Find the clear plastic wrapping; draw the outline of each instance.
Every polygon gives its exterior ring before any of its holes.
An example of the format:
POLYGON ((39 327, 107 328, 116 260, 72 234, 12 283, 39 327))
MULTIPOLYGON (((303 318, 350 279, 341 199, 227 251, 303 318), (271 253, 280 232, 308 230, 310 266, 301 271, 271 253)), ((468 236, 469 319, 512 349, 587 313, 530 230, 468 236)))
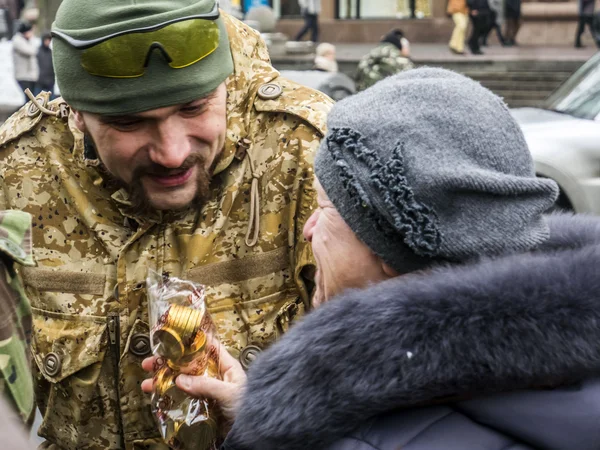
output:
POLYGON ((152 351, 156 359, 154 370, 154 390, 152 396, 152 410, 157 420, 162 437, 171 448, 179 450, 211 450, 217 448, 218 430, 214 403, 206 399, 196 399, 188 396, 176 386, 175 379, 179 374, 200 375, 219 378, 218 366, 219 342, 215 326, 207 310, 203 286, 186 281, 150 272, 147 282, 151 330, 152 351))

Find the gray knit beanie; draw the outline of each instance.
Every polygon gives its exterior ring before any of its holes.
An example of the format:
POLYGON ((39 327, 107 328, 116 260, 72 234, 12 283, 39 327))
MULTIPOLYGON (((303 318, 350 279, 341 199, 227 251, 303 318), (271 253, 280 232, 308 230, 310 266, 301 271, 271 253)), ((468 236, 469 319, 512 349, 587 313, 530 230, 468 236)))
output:
POLYGON ((328 134, 322 143, 315 160, 315 173, 328 196, 348 225, 367 246, 399 272, 404 273, 433 260, 466 261, 471 259, 533 249, 548 238, 549 233, 543 214, 556 200, 559 188, 552 180, 536 178, 532 159, 521 131, 502 100, 476 82, 448 70, 424 68, 404 72, 381 81, 369 89, 336 104, 328 117, 328 134))

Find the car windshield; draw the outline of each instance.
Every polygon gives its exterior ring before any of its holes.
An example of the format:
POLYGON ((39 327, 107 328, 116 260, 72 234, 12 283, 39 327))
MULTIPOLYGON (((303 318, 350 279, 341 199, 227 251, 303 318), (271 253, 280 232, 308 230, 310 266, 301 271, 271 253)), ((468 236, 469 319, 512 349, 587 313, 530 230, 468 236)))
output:
POLYGON ((546 108, 552 110, 584 119, 595 119, 600 113, 600 53, 598 53, 587 62, 570 77, 556 92, 551 95, 546 104, 546 108))

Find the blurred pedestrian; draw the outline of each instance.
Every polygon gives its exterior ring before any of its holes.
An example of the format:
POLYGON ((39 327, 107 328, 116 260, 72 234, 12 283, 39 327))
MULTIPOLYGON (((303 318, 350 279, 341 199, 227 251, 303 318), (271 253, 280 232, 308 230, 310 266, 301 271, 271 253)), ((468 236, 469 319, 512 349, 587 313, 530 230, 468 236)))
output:
POLYGON ((37 92, 46 91, 53 93, 55 81, 55 75, 52 58, 51 42, 52 38, 50 33, 45 33, 42 37, 42 43, 38 51, 37 58, 39 70, 39 76, 36 88, 37 92))
POLYGON ((578 3, 579 9, 578 26, 576 34, 575 48, 583 48, 581 38, 587 25, 596 45, 600 48, 600 36, 598 36, 594 24, 595 0, 579 0, 578 3))
POLYGON ((470 51, 475 55, 479 55, 483 54, 480 48, 480 41, 488 27, 491 11, 489 5, 488 0, 467 0, 472 27, 471 34, 468 43, 470 51))
POLYGON ((521 0, 506 0, 505 7, 505 22, 506 26, 504 36, 506 46, 513 46, 517 45, 516 37, 520 28, 521 22, 521 0))
POLYGON ((382 37, 380 44, 373 49, 360 60, 355 77, 357 90, 360 91, 366 89, 381 80, 402 71, 414 68, 414 64, 410 59, 410 44, 400 29, 393 29, 382 37))
MULTIPOLYGON (((239 398, 232 383, 220 382, 221 402, 238 410, 223 449, 432 450, 570 449, 597 450, 600 415, 600 346, 600 306, 597 273, 600 262, 600 218, 543 215, 554 203, 560 190, 553 181, 536 177, 533 162, 522 132, 502 100, 474 81, 446 70, 425 68, 399 74, 337 104, 328 116, 328 131, 314 160, 318 206, 303 230, 311 244, 318 267, 313 305, 322 304, 255 360, 239 398)), ((202 387, 204 379, 198 376, 189 386, 202 387)))
POLYGON ((466 36, 469 20, 469 11, 466 0, 449 0, 448 3, 447 12, 452 18, 455 25, 453 31, 449 44, 450 51, 456 54, 463 55, 464 51, 466 36))
POLYGON ((504 19, 504 4, 503 0, 489 0, 490 12, 490 16, 488 21, 488 25, 483 33, 481 40, 481 46, 488 46, 488 38, 490 33, 495 30, 498 41, 503 47, 505 44, 505 40, 502 31, 502 26, 504 19))
POLYGON ((14 26, 15 20, 17 20, 19 16, 19 4, 17 0, 0 0, 0 14, 3 15, 6 26, 5 36, 7 39, 11 39, 14 33, 14 26))
POLYGON ((33 38, 33 32, 32 25, 26 22, 20 24, 19 29, 13 38, 13 50, 14 72, 15 78, 23 91, 29 88, 32 93, 35 91, 35 86, 39 76, 39 70, 37 58, 37 53, 38 49, 36 43, 33 38))
POLYGON ((338 71, 338 65, 336 59, 336 48, 333 44, 327 43, 322 43, 317 46, 316 50, 316 54, 314 62, 314 70, 337 73, 338 71))
POLYGON ((307 32, 311 31, 311 41, 315 43, 319 41, 319 28, 318 19, 321 9, 321 0, 298 0, 304 19, 304 26, 298 33, 295 38, 296 41, 300 41, 307 32))

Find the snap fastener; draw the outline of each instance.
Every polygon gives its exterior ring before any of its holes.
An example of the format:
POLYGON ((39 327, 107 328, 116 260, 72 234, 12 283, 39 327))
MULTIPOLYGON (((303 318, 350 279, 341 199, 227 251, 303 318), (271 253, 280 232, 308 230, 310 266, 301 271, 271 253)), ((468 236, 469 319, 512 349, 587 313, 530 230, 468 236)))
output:
POLYGON ((258 95, 260 99, 266 100, 270 100, 278 98, 282 93, 282 88, 278 84, 272 83, 268 83, 261 86, 258 91, 258 95))
POLYGON ((44 359, 44 370, 47 376, 51 377, 55 377, 59 374, 62 367, 62 362, 59 356, 56 353, 52 352, 48 353, 44 359))
POLYGON ((255 345, 248 345, 240 352, 239 360, 243 368, 246 370, 250 367, 251 364, 257 357, 262 350, 261 348, 255 345))
MULTIPOLYGON (((30 102, 30 103, 27 110, 27 116, 31 118, 35 117, 41 113, 41 111, 36 105, 34 102, 30 102)), ((48 103, 48 99, 44 96, 43 95, 39 95, 36 97, 36 101, 42 105, 44 107, 46 107, 48 103)))
POLYGON ((142 357, 146 356, 150 354, 151 348, 150 340, 149 336, 145 334, 140 333, 134 335, 131 340, 130 347, 130 351, 134 356, 142 357))

